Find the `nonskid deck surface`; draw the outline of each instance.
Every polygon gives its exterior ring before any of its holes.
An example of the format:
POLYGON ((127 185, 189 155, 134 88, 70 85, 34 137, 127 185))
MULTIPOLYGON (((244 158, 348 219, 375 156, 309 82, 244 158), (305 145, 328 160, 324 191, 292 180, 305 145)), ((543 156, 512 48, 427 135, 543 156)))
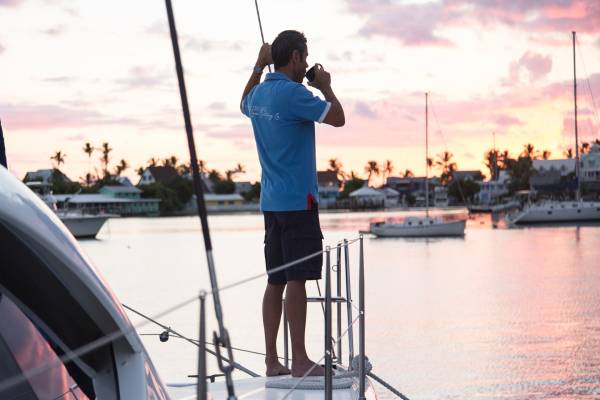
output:
MULTIPOLYGON (((238 399, 247 399, 282 400, 290 391, 290 389, 280 389, 266 388, 265 385, 268 380, 275 380, 290 379, 290 375, 278 377, 260 377, 235 380, 234 382, 235 392, 238 399)), ((196 400, 196 383, 189 384, 168 384, 167 387, 169 394, 173 400, 196 400)), ((296 389, 286 398, 292 400, 320 400, 324 399, 324 390, 300 390, 296 389)), ((354 377, 354 383, 350 389, 341 389, 333 390, 333 400, 358 400, 358 379, 354 377)), ((208 384, 208 399, 217 400, 227 400, 227 392, 224 381, 208 384)), ((370 400, 376 400, 376 395, 372 386, 367 378, 367 383, 365 397, 370 400)), ((301 378, 291 378, 298 381, 301 378)))

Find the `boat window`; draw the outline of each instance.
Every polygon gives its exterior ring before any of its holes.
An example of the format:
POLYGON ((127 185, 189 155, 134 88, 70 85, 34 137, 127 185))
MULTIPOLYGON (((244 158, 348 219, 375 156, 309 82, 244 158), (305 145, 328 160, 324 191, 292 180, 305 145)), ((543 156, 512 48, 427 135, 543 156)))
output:
POLYGON ((15 383, 0 394, 2 398, 30 400, 47 399, 67 400, 65 399, 89 400, 89 397, 84 394, 55 351, 55 347, 49 340, 25 315, 16 304, 4 294, 0 293, 0 344, 0 382, 4 382, 8 379, 17 378, 27 371, 33 371, 40 368, 38 373, 15 383))
POLYGON ((432 220, 428 221, 431 223, 429 224, 433 224, 433 221, 432 220))
POLYGON ((578 209, 577 212, 580 213, 581 213, 581 209, 578 209))
POLYGON ((550 215, 552 214, 552 211, 548 211, 547 214, 550 215))
POLYGON ((419 225, 422 225, 422 221, 419 221, 419 225))

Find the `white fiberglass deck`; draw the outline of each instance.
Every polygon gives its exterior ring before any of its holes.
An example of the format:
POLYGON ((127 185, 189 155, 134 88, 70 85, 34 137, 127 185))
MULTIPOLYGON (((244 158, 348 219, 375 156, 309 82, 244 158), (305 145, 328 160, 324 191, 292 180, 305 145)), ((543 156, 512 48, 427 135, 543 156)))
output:
MULTIPOLYGON (((261 377, 235 380, 234 384, 236 396, 239 400, 248 399, 281 400, 285 398, 291 389, 279 389, 265 388, 265 383, 269 380, 290 379, 289 375, 281 377, 261 377)), ((195 384, 167 384, 168 393, 173 400, 196 400, 196 385, 195 384)), ((300 390, 296 389, 286 397, 291 400, 319 400, 324 399, 324 390, 300 390)), ((359 398, 358 391, 358 386, 359 382, 358 378, 353 378, 354 383, 350 389, 343 389, 333 390, 333 400, 356 400, 359 398)), ((227 400, 227 391, 224 381, 219 382, 208 384, 208 399, 217 400, 227 400)), ((377 399, 374 389, 368 379, 365 394, 366 399, 371 400, 377 399)))

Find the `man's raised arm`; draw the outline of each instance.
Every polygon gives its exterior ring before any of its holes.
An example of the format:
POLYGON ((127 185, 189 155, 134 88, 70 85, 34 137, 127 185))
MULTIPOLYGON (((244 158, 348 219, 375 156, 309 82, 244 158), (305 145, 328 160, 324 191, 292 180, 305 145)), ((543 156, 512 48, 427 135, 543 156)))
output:
POLYGON ((244 114, 243 105, 243 100, 250 92, 255 86, 259 84, 262 75, 262 71, 267 65, 272 64, 271 47, 269 43, 264 43, 261 47, 255 66, 255 68, 250 77, 244 89, 240 104, 240 111, 244 114))

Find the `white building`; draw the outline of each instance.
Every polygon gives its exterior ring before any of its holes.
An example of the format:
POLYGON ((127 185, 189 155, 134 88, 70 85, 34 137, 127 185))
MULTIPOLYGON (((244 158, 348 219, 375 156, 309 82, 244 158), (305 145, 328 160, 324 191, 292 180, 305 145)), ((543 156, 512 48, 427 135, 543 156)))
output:
POLYGON ((388 187, 387 187, 377 190, 384 195, 384 205, 386 208, 391 207, 396 207, 400 205, 400 192, 388 187))
POLYGON ((501 198, 509 194, 509 189, 510 177, 509 172, 505 170, 501 170, 497 180, 492 180, 480 183, 480 191, 477 193, 476 198, 478 203, 484 205, 490 205, 499 203, 501 198))
POLYGON ((581 160, 581 182, 600 183, 600 143, 593 143, 590 150, 589 154, 582 155, 581 160))

